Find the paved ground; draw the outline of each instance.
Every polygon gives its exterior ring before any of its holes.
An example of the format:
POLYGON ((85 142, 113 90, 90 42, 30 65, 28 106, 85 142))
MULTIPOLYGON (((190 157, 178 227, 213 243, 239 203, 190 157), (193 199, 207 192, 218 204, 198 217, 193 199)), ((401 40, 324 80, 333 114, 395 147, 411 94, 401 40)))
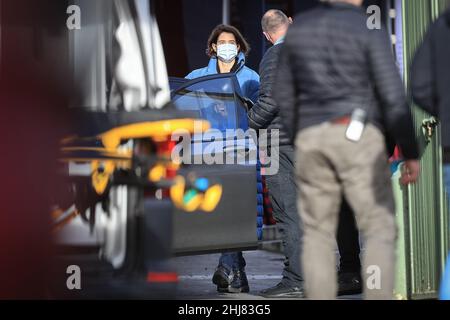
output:
MULTIPOLYGON (((214 285, 211 280, 219 259, 220 254, 215 254, 196 256, 178 257, 174 259, 174 263, 178 266, 179 280, 177 299, 238 299, 242 300, 251 299, 265 299, 257 294, 259 291, 277 284, 281 279, 281 273, 283 266, 283 256, 280 254, 260 250, 245 252, 244 254, 247 264, 246 270, 250 286, 250 293, 246 294, 218 294, 214 285)), ((361 299, 361 295, 339 297, 342 299, 361 299)))
MULTIPOLYGON (((146 282, 138 279, 134 280, 127 277, 114 276, 113 269, 108 263, 98 263, 98 256, 94 254, 74 256, 63 256, 55 267, 55 286, 50 292, 59 298, 106 299, 174 299, 186 300, 217 299, 233 299, 246 300, 265 299, 257 294, 262 290, 276 285, 281 279, 284 256, 277 251, 273 252, 265 250, 243 252, 247 263, 246 270, 251 292, 244 294, 224 294, 216 292, 216 286, 212 283, 211 279, 219 260, 220 254, 213 254, 177 257, 168 263, 177 271, 179 278, 178 284, 154 284, 150 285, 146 282), (78 265, 82 271, 82 290, 69 291, 66 286, 67 275, 66 271, 67 265, 78 265)), ((361 295, 340 297, 340 299, 361 299, 361 295)))
POLYGON ((197 256, 179 257, 175 259, 178 270, 180 280, 178 290, 178 299, 255 299, 262 298, 257 295, 258 291, 277 284, 281 279, 281 273, 283 261, 283 257, 279 254, 271 253, 264 251, 250 251, 243 253, 247 263, 246 271, 250 286, 250 294, 219 294, 216 290, 216 286, 212 284, 211 280, 221 254, 213 254, 197 256))

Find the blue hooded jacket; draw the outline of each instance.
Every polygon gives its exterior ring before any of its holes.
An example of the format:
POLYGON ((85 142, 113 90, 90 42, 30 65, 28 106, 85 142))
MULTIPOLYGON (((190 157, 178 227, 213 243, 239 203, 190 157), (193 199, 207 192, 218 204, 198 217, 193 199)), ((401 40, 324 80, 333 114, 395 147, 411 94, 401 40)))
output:
MULTIPOLYGON (((238 67, 236 72, 236 76, 240 86, 242 92, 241 93, 243 96, 248 98, 255 102, 257 101, 259 90, 259 82, 260 84, 259 75, 255 71, 245 66, 245 55, 241 52, 238 56, 238 67)), ((208 66, 193 71, 186 76, 187 79, 193 79, 204 76, 210 75, 217 74, 217 57, 212 57, 209 62, 208 66)))

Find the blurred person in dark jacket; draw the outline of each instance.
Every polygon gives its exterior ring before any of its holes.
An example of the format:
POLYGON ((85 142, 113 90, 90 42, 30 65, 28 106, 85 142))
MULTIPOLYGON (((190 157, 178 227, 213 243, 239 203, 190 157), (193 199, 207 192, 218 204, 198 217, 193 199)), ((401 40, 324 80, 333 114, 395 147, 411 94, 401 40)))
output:
MULTIPOLYGON (((415 102, 431 114, 440 119, 442 134, 442 147, 444 179, 447 191, 450 192, 450 7, 431 26, 428 31, 422 44, 416 54, 412 66, 411 85, 413 97, 415 102)), ((450 299, 450 258, 449 258, 446 272, 443 279, 441 291, 441 299, 450 299)))
POLYGON ((426 35, 422 44, 417 51, 412 65, 411 80, 411 87, 414 101, 428 112, 439 119, 442 126, 442 140, 444 167, 447 188, 450 190, 450 92, 449 88, 450 82, 450 7, 436 22, 431 25, 426 35))
POLYGON ((296 147, 296 174, 300 192, 299 209, 304 228, 303 264, 306 296, 313 299, 332 299, 336 297, 337 289, 335 266, 335 237, 342 196, 346 198, 355 215, 358 227, 365 241, 365 249, 362 273, 365 298, 370 299, 392 299, 394 280, 396 225, 394 217, 394 205, 385 136, 390 134, 402 150, 405 160, 401 181, 405 185, 415 182, 419 174, 418 149, 414 133, 411 112, 405 97, 404 88, 392 54, 390 40, 386 30, 368 30, 367 17, 362 7, 362 0, 339 0, 324 4, 315 9, 298 16, 289 30, 281 53, 274 93, 286 127, 296 147))

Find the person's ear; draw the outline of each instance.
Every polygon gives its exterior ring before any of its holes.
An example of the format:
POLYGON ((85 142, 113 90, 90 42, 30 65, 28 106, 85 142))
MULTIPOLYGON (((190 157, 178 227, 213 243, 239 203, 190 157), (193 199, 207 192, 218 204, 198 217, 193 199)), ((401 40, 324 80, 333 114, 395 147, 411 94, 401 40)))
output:
POLYGON ((289 24, 293 24, 293 20, 290 16, 288 19, 289 20, 289 24))
POLYGON ((263 32, 264 35, 267 40, 267 41, 272 42, 272 41, 269 34, 267 32, 263 32))
POLYGON ((217 46, 214 42, 212 45, 212 47, 213 51, 217 53, 217 46))

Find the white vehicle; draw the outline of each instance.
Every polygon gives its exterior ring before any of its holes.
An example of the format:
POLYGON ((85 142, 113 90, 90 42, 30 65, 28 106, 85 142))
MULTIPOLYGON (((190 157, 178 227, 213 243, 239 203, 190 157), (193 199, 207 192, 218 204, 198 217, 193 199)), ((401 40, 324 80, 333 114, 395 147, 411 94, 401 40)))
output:
MULTIPOLYGON (((147 0, 74 0, 73 5, 78 6, 81 20, 81 29, 69 31, 70 61, 74 77, 73 81, 77 88, 77 97, 72 104, 73 109, 88 110, 90 115, 78 121, 93 136, 119 126, 138 122, 174 119, 176 115, 167 111, 159 111, 170 102, 170 93, 164 55, 158 27, 152 12, 151 2, 147 0), (91 121, 94 125, 89 125, 85 120, 91 121)), ((62 222, 56 232, 56 240, 58 247, 62 248, 62 269, 65 264, 78 264, 88 278, 82 297, 126 296, 148 298, 171 295, 177 279, 166 264, 166 258, 170 255, 172 202, 161 196, 144 199, 143 191, 137 186, 114 184, 98 198, 84 199, 59 215, 56 223, 62 222), (166 286, 164 291, 154 289, 162 283, 166 286), (132 292, 123 291, 125 287, 133 287, 132 292), (91 280, 89 272, 94 274, 91 280)), ((74 179, 90 179, 93 170, 92 163, 69 161, 67 165, 69 176, 74 179)), ((135 152, 136 140, 131 139, 121 144, 117 152, 124 155, 135 152)), ((78 199, 84 194, 79 184, 76 191, 78 199)), ((63 293, 65 288, 58 288, 58 294, 63 293)), ((102 175, 105 167, 97 172, 102 175)), ((90 146, 89 151, 95 150, 90 146)))

